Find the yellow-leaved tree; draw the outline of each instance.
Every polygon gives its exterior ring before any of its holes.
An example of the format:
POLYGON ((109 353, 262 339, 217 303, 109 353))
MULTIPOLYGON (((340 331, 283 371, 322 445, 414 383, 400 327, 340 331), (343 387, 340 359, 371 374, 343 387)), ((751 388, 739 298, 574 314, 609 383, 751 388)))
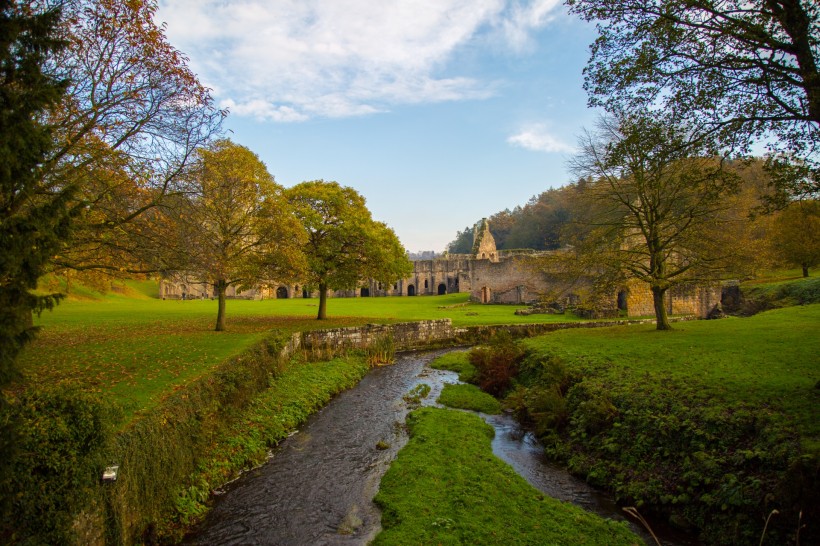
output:
POLYGON ((276 183, 261 160, 249 149, 222 138, 199 150, 189 180, 189 193, 173 200, 169 212, 176 229, 175 247, 179 250, 181 271, 192 281, 211 284, 218 301, 218 311, 215 330, 225 330, 225 305, 226 291, 229 286, 248 288, 274 280, 284 282, 299 279, 305 262, 300 246, 304 241, 304 232, 284 196, 283 188, 276 183))

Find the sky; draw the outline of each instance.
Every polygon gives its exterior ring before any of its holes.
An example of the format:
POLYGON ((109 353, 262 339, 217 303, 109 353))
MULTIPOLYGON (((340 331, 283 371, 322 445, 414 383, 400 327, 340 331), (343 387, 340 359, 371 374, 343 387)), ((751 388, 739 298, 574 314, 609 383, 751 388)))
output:
POLYGON ((165 24, 168 41, 189 57, 189 66, 211 91, 217 105, 230 111, 224 125, 229 138, 257 153, 279 184, 289 187, 306 180, 332 180, 362 193, 374 218, 389 224, 409 251, 444 250, 457 232, 501 210, 524 205, 531 197, 573 180, 567 166, 581 131, 594 125, 596 112, 588 108, 582 73, 596 34, 594 27, 568 14, 559 0, 203 0, 160 0, 156 21, 165 24))

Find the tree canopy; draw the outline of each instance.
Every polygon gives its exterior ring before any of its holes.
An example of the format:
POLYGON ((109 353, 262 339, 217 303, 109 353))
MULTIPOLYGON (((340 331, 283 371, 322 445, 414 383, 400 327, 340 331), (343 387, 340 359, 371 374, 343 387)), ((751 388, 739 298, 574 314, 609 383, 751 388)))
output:
POLYGON ((303 230, 289 208, 281 187, 276 183, 258 156, 244 147, 223 138, 199 150, 186 195, 173 201, 173 215, 177 237, 176 244, 181 256, 180 269, 193 281, 211 284, 218 299, 217 332, 225 329, 225 295, 229 285, 248 288, 274 281, 287 281, 296 279, 303 266, 300 245, 303 241, 303 230))
POLYGON ((672 287, 683 282, 702 281, 716 278, 722 270, 721 251, 708 236, 716 232, 706 228, 721 219, 720 211, 725 208, 724 197, 738 186, 738 176, 726 168, 722 158, 704 155, 699 140, 692 141, 688 132, 651 117, 602 117, 596 133, 588 133, 580 139, 580 153, 572 160, 576 171, 590 179, 580 194, 591 230, 585 233, 577 242, 574 253, 582 266, 587 265, 587 272, 617 283, 627 278, 635 278, 648 284, 652 292, 658 330, 670 329, 664 295, 672 287))
POLYGON ((787 264, 800 266, 804 277, 808 277, 810 268, 820 264, 820 201, 814 200, 793 202, 777 216, 774 225, 774 236, 772 242, 776 254, 787 264))
POLYGON ((410 274, 412 267, 400 242, 394 232, 383 223, 373 220, 362 196, 352 188, 342 186, 332 181, 315 180, 301 183, 287 190, 286 194, 306 233, 307 283, 319 289, 320 301, 317 319, 326 319, 327 289, 354 289, 365 279, 372 279, 387 284, 392 283, 410 274))
POLYGON ((52 148, 52 127, 43 121, 60 100, 68 83, 49 74, 44 69, 50 57, 64 46, 56 31, 61 14, 58 9, 36 12, 29 5, 9 0, 0 0, 0 250, 0 378, 0 514, 6 517, 5 504, 13 497, 7 490, 7 468, 14 442, 3 389, 17 374, 16 361, 20 351, 32 338, 36 329, 31 326, 31 314, 52 307, 57 301, 57 295, 36 295, 32 292, 51 257, 69 236, 72 213, 68 201, 72 193, 72 187, 48 188, 43 183, 41 167, 52 148))
POLYGON ((52 263, 58 270, 99 271, 110 275, 155 271, 170 265, 160 260, 163 234, 155 232, 154 218, 146 212, 161 204, 166 196, 183 193, 194 153, 218 132, 224 113, 215 107, 209 92, 187 65, 187 59, 168 42, 163 28, 155 23, 157 0, 68 0, 63 3, 66 16, 60 30, 69 46, 48 60, 52 73, 71 82, 63 102, 51 113, 55 145, 44 164, 43 175, 47 183, 57 188, 71 183, 78 188, 74 198, 81 210, 70 244, 57 253, 52 263))
MULTIPOLYGON (((820 165, 820 71, 820 4, 812 0, 691 0, 684 2, 673 0, 566 0, 570 10, 585 20, 597 22, 599 36, 591 47, 591 58, 585 70, 585 85, 591 106, 602 106, 609 112, 650 110, 655 114, 686 121, 723 145, 746 151, 754 141, 769 137, 773 151, 782 152, 781 159, 810 163, 815 174, 820 165)), ((812 193, 820 190, 815 175, 812 193)))

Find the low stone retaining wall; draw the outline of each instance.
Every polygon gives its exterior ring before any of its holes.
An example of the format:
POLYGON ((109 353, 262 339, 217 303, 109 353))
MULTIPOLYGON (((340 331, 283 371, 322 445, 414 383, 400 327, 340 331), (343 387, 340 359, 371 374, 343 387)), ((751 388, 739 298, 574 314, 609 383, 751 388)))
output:
POLYGON ((450 319, 439 319, 386 325, 370 324, 359 327, 350 327, 311 331, 293 334, 291 340, 283 350, 283 355, 288 356, 299 350, 314 352, 334 353, 351 349, 366 349, 382 338, 391 337, 395 350, 402 351, 446 345, 455 341, 462 330, 454 328, 450 319))
MULTIPOLYGON (((289 356, 300 350, 326 356, 352 349, 365 349, 375 344, 380 338, 391 337, 396 351, 405 351, 453 345, 459 345, 479 343, 487 340, 498 331, 507 331, 515 338, 528 337, 559 330, 578 328, 594 328, 623 325, 654 324, 655 319, 634 319, 575 322, 563 322, 531 324, 474 326, 458 328, 453 326, 451 319, 438 319, 385 325, 369 324, 364 326, 317 330, 293 334, 291 340, 283 349, 282 356, 289 356)), ((671 318, 672 322, 695 320, 694 316, 671 318)))

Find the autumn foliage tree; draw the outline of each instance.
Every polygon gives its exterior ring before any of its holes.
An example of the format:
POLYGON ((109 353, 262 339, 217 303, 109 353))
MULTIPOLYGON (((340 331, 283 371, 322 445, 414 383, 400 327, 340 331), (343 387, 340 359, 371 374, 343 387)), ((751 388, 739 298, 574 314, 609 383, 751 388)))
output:
POLYGON ((342 186, 337 183, 318 180, 300 183, 286 191, 286 195, 305 231, 306 243, 304 247, 307 260, 306 283, 319 289, 320 301, 317 317, 320 321, 327 317, 327 293, 329 289, 352 289, 357 287, 362 280, 370 278, 388 285, 410 274, 412 267, 401 244, 392 229, 381 222, 373 220, 362 196, 352 188, 342 186))
POLYGON ((209 92, 188 67, 186 57, 169 43, 162 27, 155 24, 156 0, 67 0, 62 2, 66 16, 61 31, 69 46, 50 59, 50 70, 59 78, 71 81, 64 99, 52 113, 54 145, 43 166, 43 175, 50 187, 77 186, 75 201, 81 213, 71 241, 53 259, 56 270, 131 274, 169 267, 161 243, 166 234, 156 231, 155 217, 148 213, 169 196, 186 192, 187 173, 195 152, 218 132, 224 113, 215 107, 209 92))
POLYGON ((820 202, 816 200, 798 201, 792 203, 778 215, 774 222, 772 242, 774 251, 783 262, 790 265, 796 265, 801 268, 803 277, 809 277, 809 269, 820 264, 820 202))
POLYGON ((179 265, 191 281, 211 284, 218 301, 218 310, 215 330, 225 330, 226 289, 231 286, 250 288, 267 282, 296 280, 304 266, 300 245, 303 241, 303 230, 290 210, 281 188, 255 153, 224 138, 198 151, 195 167, 190 174, 189 193, 174 200, 171 214, 177 227, 176 245, 183 258, 179 265))
POLYGON ((651 118, 623 115, 602 118, 595 133, 587 133, 580 140, 580 153, 572 160, 575 171, 591 180, 578 192, 589 229, 582 231, 574 247, 579 264, 590 275, 619 282, 626 278, 635 278, 648 284, 652 294, 658 330, 671 330, 665 300, 668 289, 685 282, 700 282, 718 277, 723 269, 723 249, 710 237, 725 205, 723 198, 738 186, 737 175, 725 168, 722 158, 711 156, 688 131, 651 118))

